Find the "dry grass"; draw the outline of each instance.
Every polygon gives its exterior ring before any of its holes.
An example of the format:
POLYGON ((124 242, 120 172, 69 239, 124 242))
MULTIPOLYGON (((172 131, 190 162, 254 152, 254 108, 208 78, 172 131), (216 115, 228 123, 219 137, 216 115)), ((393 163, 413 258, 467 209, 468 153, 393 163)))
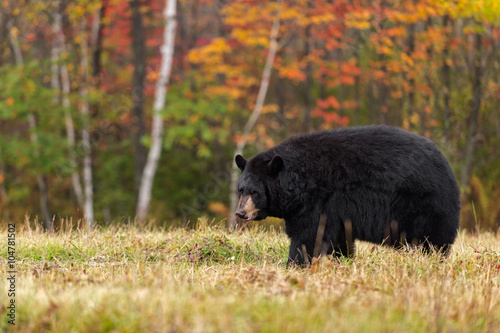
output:
MULTIPOLYGON (((77 231, 47 234, 25 228, 17 231, 18 273, 16 287, 17 319, 14 331, 23 332, 316 332, 496 332, 500 326, 500 237, 494 234, 460 235, 449 257, 443 260, 438 255, 424 255, 415 251, 406 252, 359 242, 355 259, 321 260, 308 269, 285 269, 288 241, 283 233, 255 229, 239 234, 231 234, 220 228, 203 226, 196 230, 177 229, 169 231, 140 230, 136 227, 111 228, 87 233, 77 231)), ((3 228, 0 243, 2 250, 7 247, 7 231, 3 228)), ((4 314, 0 323, 0 330, 11 329, 4 314)), ((7 302, 6 291, 1 293, 2 306, 7 302)), ((6 276, 6 265, 1 265, 0 276, 6 276)), ((3 277, 0 283, 2 290, 8 289, 3 277)))

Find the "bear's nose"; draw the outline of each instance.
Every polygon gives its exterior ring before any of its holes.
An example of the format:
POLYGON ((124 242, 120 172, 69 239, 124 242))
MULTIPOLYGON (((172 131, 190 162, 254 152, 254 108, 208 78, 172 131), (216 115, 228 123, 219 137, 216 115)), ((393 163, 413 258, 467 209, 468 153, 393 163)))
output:
POLYGON ((243 210, 237 210, 235 214, 240 218, 244 218, 246 214, 247 213, 243 210))

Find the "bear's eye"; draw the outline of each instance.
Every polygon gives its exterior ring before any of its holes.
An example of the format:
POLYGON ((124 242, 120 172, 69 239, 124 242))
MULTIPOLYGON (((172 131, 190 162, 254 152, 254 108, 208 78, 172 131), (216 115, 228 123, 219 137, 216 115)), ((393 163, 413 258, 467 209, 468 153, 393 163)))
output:
POLYGON ((240 196, 241 195, 243 194, 243 190, 241 188, 239 191, 240 196))
POLYGON ((258 195, 259 194, 255 191, 250 191, 250 195, 254 197, 257 197, 258 195))

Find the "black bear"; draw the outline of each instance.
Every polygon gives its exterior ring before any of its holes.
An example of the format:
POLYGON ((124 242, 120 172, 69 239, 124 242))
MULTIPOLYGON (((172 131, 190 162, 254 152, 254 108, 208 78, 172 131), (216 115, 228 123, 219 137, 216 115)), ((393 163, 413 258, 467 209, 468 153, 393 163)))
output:
POLYGON ((352 255, 352 242, 356 239, 375 243, 399 246, 405 243, 422 244, 425 250, 436 248, 446 254, 457 236, 460 209, 459 190, 453 173, 446 159, 433 142, 421 136, 394 127, 384 126, 366 126, 323 131, 291 137, 280 144, 247 160, 240 155, 235 156, 235 162, 242 172, 238 181, 239 201, 236 216, 246 221, 263 219, 269 216, 285 219, 286 232, 291 240, 288 264, 305 264, 314 253, 318 228, 322 229, 321 254, 352 255), (327 216, 321 227, 320 215, 327 216))

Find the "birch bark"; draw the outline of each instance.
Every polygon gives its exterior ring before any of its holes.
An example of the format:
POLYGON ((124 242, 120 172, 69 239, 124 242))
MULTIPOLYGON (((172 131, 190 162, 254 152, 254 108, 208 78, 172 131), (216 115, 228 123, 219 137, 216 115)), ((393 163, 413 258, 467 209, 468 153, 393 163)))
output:
MULTIPOLYGON (((251 115, 244 127, 242 139, 237 143, 234 155, 242 154, 243 149, 248 140, 248 137, 252 129, 261 113, 262 109, 268 89, 272 69, 275 57, 278 47, 278 40, 277 42, 280 24, 279 18, 278 17, 274 20, 270 35, 270 45, 263 72, 260 86, 256 101, 256 103, 251 115)), ((239 170, 233 161, 231 170, 230 201, 230 214, 228 218, 228 226, 230 230, 234 230, 236 226, 236 219, 234 213, 236 209, 238 199, 236 195, 237 191, 237 185, 239 170)))
MULTIPOLYGON (((89 129, 89 112, 88 89, 88 47, 86 38, 82 38, 81 47, 81 61, 82 79, 80 84, 81 106, 80 111, 83 119, 82 138, 82 144, 84 156, 83 161, 84 198, 84 217, 87 223, 87 227, 92 228, 94 221, 93 198, 92 162, 90 137, 88 127, 89 129)), ((81 28, 81 32, 85 34, 85 21, 82 21, 81 28)))
MULTIPOLYGON (((60 75, 61 81, 62 101, 65 117, 65 124, 67 135, 67 139, 68 145, 71 150, 75 150, 76 138, 74 125, 71 113, 69 96, 71 89, 68 70, 66 65, 61 63, 57 65, 60 75)), ((62 29, 62 22, 61 5, 60 1, 54 17, 53 28, 54 38, 52 54, 52 62, 61 62, 61 55, 65 53, 65 38, 62 29)), ((77 165, 76 157, 72 154, 69 155, 69 161, 73 170, 71 176, 73 188, 79 208, 84 206, 84 201, 83 192, 78 172, 76 171, 77 165)))
POLYGON ((161 48, 162 58, 159 78, 156 84, 153 111, 153 117, 151 137, 151 147, 148 153, 147 160, 142 175, 138 196, 138 200, 136 210, 136 218, 141 221, 146 217, 151 199, 151 195, 154 177, 156 172, 161 153, 162 141, 164 129, 162 110, 164 108, 167 91, 167 85, 169 82, 171 72, 174 50, 176 19, 176 10, 177 0, 166 0, 166 7, 164 13, 166 24, 164 32, 164 42, 161 48))

